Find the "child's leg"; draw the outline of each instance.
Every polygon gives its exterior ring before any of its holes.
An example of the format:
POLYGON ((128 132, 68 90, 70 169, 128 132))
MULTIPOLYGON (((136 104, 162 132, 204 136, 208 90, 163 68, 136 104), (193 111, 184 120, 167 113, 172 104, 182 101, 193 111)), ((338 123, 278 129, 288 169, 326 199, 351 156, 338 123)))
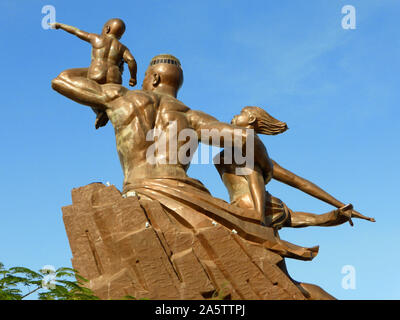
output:
POLYGON ((82 77, 86 78, 88 73, 88 68, 71 68, 73 69, 68 69, 63 71, 58 77, 63 79, 64 80, 69 81, 73 81, 73 78, 78 77, 82 77))
MULTIPOLYGON (((122 78, 121 73, 119 67, 114 65, 110 66, 106 63, 98 64, 91 67, 88 73, 88 77, 91 78, 99 83, 105 84, 107 83, 122 84, 122 78)), ((96 112, 97 116, 95 122, 95 128, 97 129, 104 126, 108 123, 109 119, 105 111, 96 112)))
POLYGON ((97 116, 96 115, 95 125, 95 129, 97 129, 104 126, 108 123, 109 119, 107 113, 104 111, 102 111, 98 112, 97 110, 93 109, 97 116))

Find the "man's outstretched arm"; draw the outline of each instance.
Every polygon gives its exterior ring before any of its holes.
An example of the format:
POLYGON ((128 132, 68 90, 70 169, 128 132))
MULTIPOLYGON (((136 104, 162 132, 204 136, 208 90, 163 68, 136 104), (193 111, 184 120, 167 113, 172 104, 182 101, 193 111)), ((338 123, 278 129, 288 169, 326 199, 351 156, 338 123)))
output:
POLYGON ((94 35, 90 33, 83 31, 75 27, 60 23, 57 22, 50 25, 56 29, 61 29, 76 36, 85 41, 90 42, 92 38, 94 35))
MULTIPOLYGON (((95 108, 103 112, 107 108, 107 104, 111 99, 110 94, 107 95, 103 90, 101 85, 94 81, 86 78, 87 69, 81 68, 83 69, 72 69, 64 71, 56 78, 52 82, 52 88, 61 94, 81 104, 95 108)), ((124 88, 121 86, 117 86, 119 87, 124 88)))
POLYGON ((260 167, 265 179, 269 181, 272 174, 272 170, 273 164, 264 145, 257 135, 250 130, 240 127, 235 126, 219 121, 215 118, 201 111, 189 110, 187 113, 188 119, 191 126, 196 132, 201 142, 218 147, 222 147, 223 148, 229 146, 240 149, 244 152, 246 151, 246 144, 253 145, 252 155, 254 159, 250 159, 253 163, 257 163, 260 167), (255 158, 254 155, 258 155, 255 158))

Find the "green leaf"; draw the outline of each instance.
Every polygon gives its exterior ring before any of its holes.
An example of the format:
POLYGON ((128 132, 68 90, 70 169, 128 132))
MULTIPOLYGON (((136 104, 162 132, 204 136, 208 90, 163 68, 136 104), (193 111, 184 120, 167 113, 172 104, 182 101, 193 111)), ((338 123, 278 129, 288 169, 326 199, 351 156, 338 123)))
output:
POLYGON ((19 273, 25 274, 28 278, 32 279, 37 278, 42 278, 42 276, 41 274, 24 267, 13 267, 9 269, 10 273, 14 274, 19 273))
POLYGON ((37 291, 39 300, 100 300, 90 289, 81 285, 88 282, 88 280, 78 274, 78 273, 75 269, 63 267, 56 270, 55 277, 56 285, 54 289, 44 288, 42 286, 43 277, 49 273, 40 271, 36 272, 24 267, 14 267, 7 270, 1 262, 0 264, 0 300, 20 300, 29 295, 37 291), (23 294, 20 288, 22 286, 28 287, 28 293, 23 294))
POLYGON ((134 296, 128 295, 125 296, 121 299, 126 300, 137 300, 134 296))
POLYGON ((62 268, 58 268, 56 271, 57 273, 60 272, 64 272, 62 271, 69 272, 70 272, 74 274, 78 272, 78 271, 72 268, 64 267, 60 267, 62 268))
POLYGON ((65 272, 61 271, 61 272, 56 273, 56 278, 67 277, 74 277, 74 274, 69 272, 65 272))

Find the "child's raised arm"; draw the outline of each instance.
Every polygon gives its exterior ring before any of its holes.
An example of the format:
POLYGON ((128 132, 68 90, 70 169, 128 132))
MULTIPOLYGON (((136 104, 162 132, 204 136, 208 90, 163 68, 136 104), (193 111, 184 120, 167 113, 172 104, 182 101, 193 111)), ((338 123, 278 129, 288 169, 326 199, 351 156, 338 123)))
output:
POLYGON ((75 27, 60 23, 56 22, 56 23, 49 24, 54 28, 57 29, 61 29, 76 36, 85 41, 90 42, 94 34, 89 33, 81 30, 75 27))

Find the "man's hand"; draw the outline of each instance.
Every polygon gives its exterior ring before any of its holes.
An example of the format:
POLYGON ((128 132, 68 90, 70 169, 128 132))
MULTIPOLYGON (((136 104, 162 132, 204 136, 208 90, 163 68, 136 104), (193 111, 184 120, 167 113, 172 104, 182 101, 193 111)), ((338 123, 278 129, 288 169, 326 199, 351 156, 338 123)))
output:
POLYGON ((137 84, 137 82, 136 78, 130 78, 129 85, 133 87, 137 84))

